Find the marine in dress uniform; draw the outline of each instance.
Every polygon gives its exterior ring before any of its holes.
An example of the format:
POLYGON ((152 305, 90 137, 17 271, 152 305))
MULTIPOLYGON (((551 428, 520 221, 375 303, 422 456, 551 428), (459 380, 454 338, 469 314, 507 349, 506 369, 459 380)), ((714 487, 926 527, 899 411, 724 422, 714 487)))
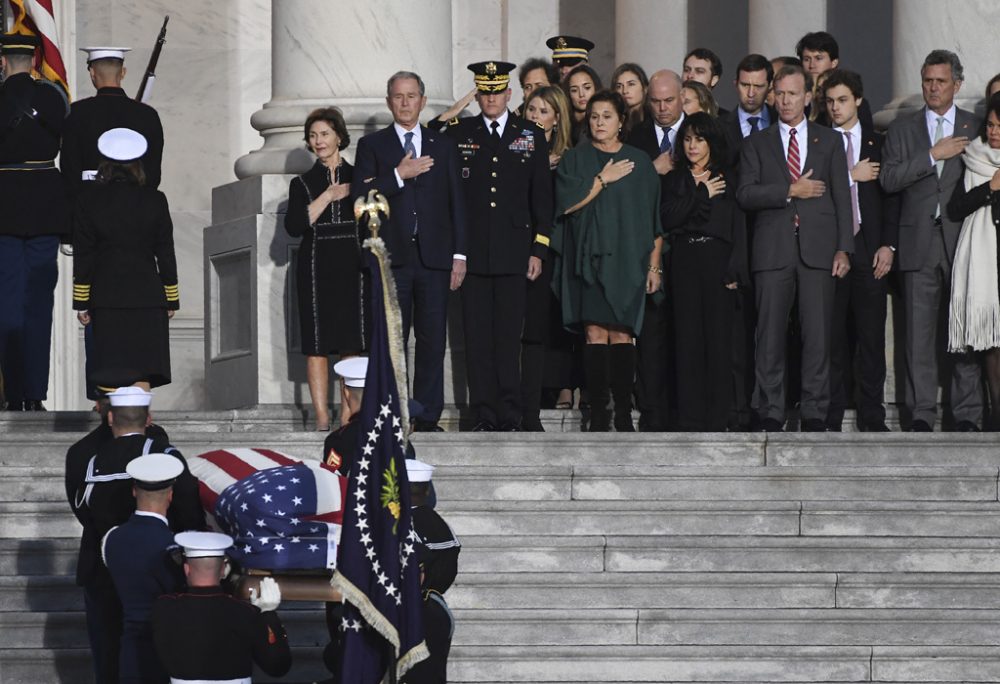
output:
POLYGON ((184 548, 184 569, 190 586, 185 592, 163 595, 154 602, 152 617, 153 635, 157 653, 172 682, 225 682, 229 684, 250 684, 254 664, 270 676, 279 677, 287 673, 291 666, 291 654, 285 630, 275 610, 280 603, 280 591, 272 578, 263 578, 259 597, 251 589, 251 604, 241 601, 224 592, 218 581, 225 574, 224 550, 232 546, 232 538, 222 534, 201 532, 187 532, 176 536, 175 541, 184 548))
POLYGON ((367 357, 354 357, 340 361, 334 365, 334 371, 344 380, 341 392, 341 400, 348 408, 348 421, 328 435, 324 442, 323 461, 328 465, 336 468, 341 475, 347 476, 356 457, 359 444, 360 410, 368 362, 367 357))
POLYGON ((103 561, 110 573, 123 609, 123 626, 119 666, 121 684, 159 684, 169 681, 154 650, 150 620, 153 602, 160 595, 177 591, 184 585, 183 572, 173 561, 170 551, 176 546, 166 515, 173 483, 185 468, 180 461, 168 454, 150 454, 131 461, 125 471, 132 477, 137 509, 127 522, 110 530, 103 538, 101 548, 103 561))
POLYGON ((506 108, 510 98, 509 78, 515 64, 491 61, 468 65, 474 74, 481 116, 451 120, 446 133, 457 143, 460 155, 460 168, 470 226, 467 241, 467 274, 462 291, 462 299, 470 404, 476 431, 520 430, 521 415, 520 376, 520 339, 524 322, 527 281, 538 279, 547 252, 553 212, 551 177, 548 164, 548 147, 542 128, 517 117, 506 108))
POLYGON ((86 47, 80 49, 87 54, 88 71, 97 92, 94 96, 78 100, 72 104, 69 116, 66 120, 60 159, 61 169, 72 191, 79 192, 86 182, 94 180, 103 157, 99 151, 97 143, 101 135, 114 128, 126 128, 137 131, 147 140, 148 146, 141 159, 147 187, 158 189, 161 177, 161 164, 164 141, 162 125, 156 109, 129 97, 120 86, 126 72, 124 61, 128 47, 86 47))
POLYGON ((102 156, 115 162, 93 186, 76 197, 74 216, 74 271, 73 306, 82 324, 93 324, 93 344, 88 357, 90 367, 88 381, 101 384, 146 382, 151 388, 170 383, 171 379, 168 320, 180 306, 176 259, 173 243, 171 218, 165 194, 138 183, 132 164, 142 158, 147 146, 141 133, 118 127, 104 133, 98 142, 102 156))
POLYGON ((454 631, 454 618, 443 596, 457 575, 457 561, 462 546, 446 522, 426 501, 434 467, 416 459, 407 459, 406 464, 408 479, 410 483, 414 532, 421 538, 418 553, 422 576, 423 614, 425 642, 429 651, 429 658, 417 664, 406 675, 403 681, 407 684, 444 684, 447 680, 447 662, 454 631))
MULTIPOLYGON (((125 470, 128 463, 141 455, 152 453, 167 453, 183 462, 183 456, 162 437, 151 438, 144 435, 152 394, 136 387, 123 387, 108 395, 111 405, 108 421, 114 436, 112 441, 104 443, 82 468, 75 462, 72 474, 67 473, 66 489, 72 493, 71 508, 83 527, 77 565, 77 584, 83 587, 96 682, 118 681, 119 642, 121 637, 121 606, 110 575, 100 559, 100 541, 111 528, 127 521, 136 508, 131 492, 131 479, 125 470)), ((199 501, 197 481, 188 470, 185 462, 183 472, 174 486, 174 498, 167 516, 174 530, 204 528, 204 512, 199 501)))
POLYGON ((7 76, 0 88, 0 204, 4 218, 0 225, 0 371, 3 377, 6 408, 10 410, 44 410, 42 403, 47 394, 54 291, 58 275, 56 259, 60 241, 69 234, 69 214, 64 185, 55 164, 67 110, 65 95, 56 84, 31 77, 32 59, 40 41, 36 36, 6 34, 0 37, 0 65, 7 76))
POLYGON ((555 36, 547 39, 546 44, 552 51, 552 61, 559 70, 560 79, 564 79, 571 69, 581 63, 589 63, 589 51, 595 47, 594 43, 584 38, 569 36, 555 36))

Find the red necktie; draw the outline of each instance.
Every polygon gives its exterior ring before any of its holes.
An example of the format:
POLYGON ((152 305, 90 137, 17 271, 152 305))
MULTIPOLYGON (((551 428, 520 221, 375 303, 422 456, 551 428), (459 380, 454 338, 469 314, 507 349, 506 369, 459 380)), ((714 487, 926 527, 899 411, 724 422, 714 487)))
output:
POLYGON ((799 179, 801 166, 799 153, 799 149, 797 141, 797 130, 794 128, 790 128, 789 133, 790 134, 788 146, 787 161, 788 170, 793 183, 799 179))

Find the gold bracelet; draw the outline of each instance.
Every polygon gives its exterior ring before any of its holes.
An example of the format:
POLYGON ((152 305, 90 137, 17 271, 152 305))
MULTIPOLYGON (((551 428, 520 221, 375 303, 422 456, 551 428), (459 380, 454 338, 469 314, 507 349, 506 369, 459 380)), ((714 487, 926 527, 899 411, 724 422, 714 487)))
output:
POLYGON ((607 185, 605 181, 603 179, 599 173, 595 177, 599 182, 601 186, 602 189, 606 189, 607 185))
POLYGON ((650 265, 648 269, 649 271, 650 272, 662 275, 663 271, 662 267, 650 265))

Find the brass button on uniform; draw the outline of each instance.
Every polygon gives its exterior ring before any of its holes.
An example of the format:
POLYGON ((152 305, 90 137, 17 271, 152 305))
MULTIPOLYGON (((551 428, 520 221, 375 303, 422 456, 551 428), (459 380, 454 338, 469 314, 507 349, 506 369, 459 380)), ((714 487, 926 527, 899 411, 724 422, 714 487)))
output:
POLYGON ((497 178, 497 173, 492 171, 491 176, 495 178, 496 176, 497 178))
POLYGON ((495 187, 491 187, 491 191, 492 193, 496 193, 496 189, 495 187))
POLYGON ((494 163, 498 162, 498 157, 493 156, 492 160, 494 163))
POLYGON ((491 202, 490 204, 491 208, 495 208, 496 207, 496 203, 495 202, 491 202))

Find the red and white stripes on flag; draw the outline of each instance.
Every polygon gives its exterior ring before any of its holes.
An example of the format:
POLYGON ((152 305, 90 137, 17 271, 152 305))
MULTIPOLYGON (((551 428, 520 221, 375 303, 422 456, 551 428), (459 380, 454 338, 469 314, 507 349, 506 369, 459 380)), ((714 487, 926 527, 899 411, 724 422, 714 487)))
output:
POLYGON ((3 27, 12 33, 39 35, 42 41, 41 55, 36 64, 36 69, 42 77, 58 84, 68 93, 68 86, 66 70, 60 50, 60 43, 54 13, 53 0, 0 0, 8 4, 12 21, 9 27, 3 27))

